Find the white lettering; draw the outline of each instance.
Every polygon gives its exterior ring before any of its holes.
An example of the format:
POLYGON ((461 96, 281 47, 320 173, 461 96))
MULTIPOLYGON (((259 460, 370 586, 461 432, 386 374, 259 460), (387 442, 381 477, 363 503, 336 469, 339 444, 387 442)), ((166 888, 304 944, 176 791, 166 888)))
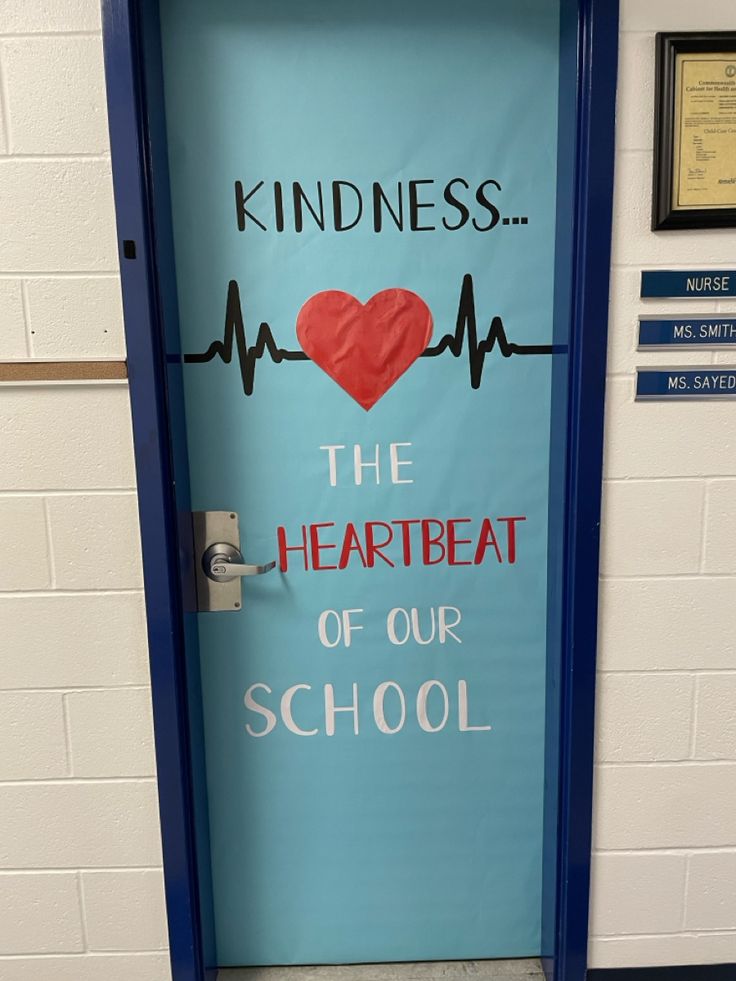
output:
POLYGON ((452 628, 457 627, 463 617, 459 609, 451 606, 441 606, 439 609, 439 642, 444 645, 447 636, 452 637, 457 643, 462 644, 461 639, 453 632, 452 628), (450 624, 447 620, 447 615, 450 611, 457 616, 450 624))
POLYGON ((363 481, 363 470, 371 468, 375 470, 375 484, 380 485, 380 475, 379 444, 375 444, 374 460, 371 462, 363 462, 362 449, 357 443, 354 447, 354 460, 355 484, 359 487, 363 481))
POLYGON ((373 701, 373 708, 374 718, 379 731, 388 734, 394 734, 398 732, 403 728, 406 717, 406 707, 404 694, 400 686, 396 683, 392 681, 380 683, 374 692, 373 701), (400 712, 400 718, 398 724, 392 728, 388 724, 385 717, 384 703, 385 695, 389 688, 395 690, 399 696, 400 712))
POLYGON ((412 466, 412 461, 408 460, 400 460, 398 453, 398 447, 411 447, 411 442, 398 442, 390 444, 391 479, 393 484, 409 484, 413 483, 413 478, 400 478, 399 473, 400 467, 412 466))
POLYGON ((257 683, 250 686, 247 690, 244 697, 244 702, 246 709, 257 713, 266 719, 266 724, 264 729, 259 731, 254 730, 248 722, 246 725, 246 730, 249 735, 256 737, 266 736, 275 728, 277 720, 275 715, 272 711, 256 702, 253 696, 253 692, 257 690, 262 690, 269 694, 273 693, 270 687, 262 683, 257 683))
POLYGON ((392 644, 400 646, 404 644, 408 641, 411 631, 409 615, 405 609, 401 608, 394 608, 389 613, 387 619, 387 631, 389 640, 392 644), (404 618, 405 626, 405 632, 402 639, 399 639, 396 629, 396 618, 400 615, 404 618))
POLYGON ((449 700, 447 690, 443 684, 436 680, 430 680, 421 685, 418 692, 416 708, 417 712, 417 719, 421 728, 426 732, 431 733, 439 732, 443 729, 447 722, 449 714, 449 700), (444 704, 443 716, 441 722, 435 727, 429 722, 427 705, 429 694, 433 688, 437 688, 441 691, 444 704))
POLYGON ((340 642, 342 638, 342 621, 337 611, 333 610, 325 610, 320 615, 318 621, 318 634, 320 641, 325 647, 332 648, 336 647, 340 642), (327 632, 327 623, 329 617, 334 617, 336 622, 337 633, 334 641, 330 641, 327 632))
POLYGON ((337 461, 336 459, 337 451, 345 449, 345 445, 333 444, 320 446, 320 450, 324 450, 328 452, 329 470, 329 477, 330 485, 334 487, 337 485, 337 461))
POLYGON ((302 690, 311 691, 311 686, 307 684, 296 684, 285 691, 280 702, 280 709, 283 722, 287 729, 297 735, 302 736, 313 736, 318 734, 318 729, 304 730, 297 726, 293 719, 292 708, 293 697, 298 690, 302 690))
POLYGON ((335 701, 334 689, 333 685, 328 683, 324 687, 325 715, 325 728, 327 736, 334 736, 335 732, 335 717, 337 713, 351 712, 353 715, 353 730, 356 737, 359 733, 358 696, 358 686, 356 682, 352 684, 353 702, 348 706, 336 706, 335 701))
POLYGON ((480 731, 490 731, 492 726, 488 725, 471 726, 468 722, 469 713, 468 712, 468 699, 467 684, 465 680, 458 680, 458 710, 459 732, 480 731))

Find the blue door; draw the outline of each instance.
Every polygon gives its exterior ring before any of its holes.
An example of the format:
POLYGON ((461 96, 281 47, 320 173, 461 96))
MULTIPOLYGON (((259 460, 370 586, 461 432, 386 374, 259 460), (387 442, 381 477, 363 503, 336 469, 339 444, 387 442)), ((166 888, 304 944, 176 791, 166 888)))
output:
POLYGON ((272 572, 244 580, 241 609, 198 615, 217 956, 221 966, 528 957, 540 954, 543 801, 550 543, 561 531, 548 517, 551 458, 551 375, 565 351, 553 342, 558 183, 559 5, 555 0, 482 0, 340 3, 335 0, 163 0, 162 25, 167 122, 193 508, 236 514, 246 562, 277 564, 272 572))

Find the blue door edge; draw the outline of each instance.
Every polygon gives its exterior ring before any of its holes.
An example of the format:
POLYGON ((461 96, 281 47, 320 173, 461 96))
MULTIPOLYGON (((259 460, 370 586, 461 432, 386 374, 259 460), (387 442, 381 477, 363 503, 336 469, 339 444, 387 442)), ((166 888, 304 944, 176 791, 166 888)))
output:
POLYGON ((204 833, 198 827, 197 794, 202 792, 193 765, 197 743, 196 709, 191 696, 192 680, 187 673, 187 648, 196 650, 196 634, 192 637, 194 614, 185 610, 185 598, 190 593, 191 541, 185 527, 189 509, 185 453, 183 399, 175 366, 167 363, 165 336, 176 332, 176 306, 167 175, 160 149, 166 145, 161 80, 146 62, 157 53, 158 4, 135 0, 102 0, 102 26, 112 170, 124 318, 142 550, 168 934, 173 981, 213 981, 215 974, 211 900, 207 871, 210 862, 204 833), (154 199, 154 164, 157 194, 154 199))
MULTIPOLYGON (((185 611, 192 557, 188 532, 179 519, 189 511, 185 472, 185 425, 178 358, 166 358, 165 336, 177 333, 157 9, 155 0, 103 0, 103 36, 113 177, 141 529, 165 885, 173 981, 205 981, 214 977, 215 963, 207 833, 197 803, 204 791, 191 753, 202 747, 193 664, 192 614, 185 611)), ((543 960, 547 981, 584 981, 586 975, 591 842, 599 536, 614 157, 614 130, 618 45, 618 0, 570 0, 578 18, 577 100, 572 302, 566 461, 567 509, 564 553, 558 761, 550 775, 557 807, 550 824, 557 834, 544 847, 554 849, 555 887, 543 909, 543 931, 552 938, 543 960)))
POLYGON ((559 712, 559 770, 557 776, 556 900, 553 908, 543 908, 543 934, 546 919, 553 937, 553 954, 542 957, 547 981, 582 981, 586 978, 592 834, 599 549, 603 464, 604 412, 612 226, 619 17, 619 0, 580 0, 578 7, 578 83, 571 319, 567 424, 567 505, 564 556, 559 712))

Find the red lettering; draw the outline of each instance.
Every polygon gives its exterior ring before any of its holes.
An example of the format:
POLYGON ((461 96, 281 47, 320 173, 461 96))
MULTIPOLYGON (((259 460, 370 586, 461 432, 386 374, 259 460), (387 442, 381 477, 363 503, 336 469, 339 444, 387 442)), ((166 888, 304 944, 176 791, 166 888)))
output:
POLYGON ((526 521, 526 516, 514 516, 512 517, 502 517, 498 518, 499 521, 507 523, 507 557, 509 564, 515 564, 516 558, 516 522, 526 521))
POLYGON ((499 564, 503 562, 503 558, 497 543, 492 523, 490 518, 485 518, 482 524, 477 547, 474 558, 474 564, 481 564, 484 560, 486 550, 490 546, 494 547, 499 564))
POLYGON ((350 559, 350 555, 352 551, 357 551, 363 567, 367 567, 367 561, 357 534, 354 523, 348 523, 343 543, 338 566, 342 570, 348 566, 350 559))
POLYGON ((426 567, 446 563, 450 566, 481 565, 488 557, 489 550, 493 550, 498 564, 516 565, 518 546, 518 525, 528 519, 523 514, 495 518, 483 517, 476 536, 473 528, 475 519, 465 517, 443 520, 435 518, 395 519, 390 522, 368 521, 359 525, 347 521, 338 541, 332 532, 332 541, 324 541, 324 530, 336 528, 334 521, 301 525, 301 544, 289 544, 285 526, 277 526, 278 559, 281 572, 289 572, 290 553, 300 553, 305 571, 344 570, 353 564, 368 568, 377 567, 378 559, 391 568, 411 566, 414 560, 419 561, 419 540, 412 541, 412 526, 421 526, 417 534, 421 541, 421 561, 426 567), (505 558, 495 531, 494 521, 505 525, 505 558), (327 562, 326 553, 332 550, 336 551, 335 564, 327 562), (468 538, 460 537, 463 525, 469 525, 468 538))
POLYGON ((452 566, 461 565, 471 565, 473 561, 469 560, 462 561, 456 558, 456 546, 461 545, 472 544, 472 539, 460 539, 456 537, 456 532, 455 525, 462 523, 469 523, 473 520, 469 518, 463 518, 459 519, 450 519, 447 523, 447 536, 448 540, 447 545, 448 564, 452 566))
POLYGON ((373 568, 375 563, 375 556, 377 555, 387 563, 391 568, 395 567, 393 561, 384 554, 381 549, 387 547, 393 539, 393 530, 390 525, 384 522, 375 521, 365 523, 366 552, 367 554, 367 564, 369 568, 373 568), (376 543, 374 536, 374 528, 383 527, 388 532, 388 537, 384 542, 376 543))
POLYGON ((432 565, 440 563, 444 560, 446 553, 446 549, 442 540, 444 536, 444 523, 436 519, 424 519, 421 521, 422 541, 422 560, 424 565, 432 565), (439 547, 441 553, 439 557, 433 560, 431 557, 431 551, 433 546, 439 547), (436 537, 432 537, 430 527, 432 525, 439 526, 439 531, 436 537))
POLYGON ((303 545, 299 546, 287 546, 286 532, 283 526, 278 526, 277 534, 280 572, 288 572, 288 557, 287 553, 291 551, 298 551, 303 553, 305 571, 309 571, 309 563, 307 543, 307 533, 306 526, 301 525, 303 545))
POLYGON ((411 566, 411 553, 410 526, 421 523, 419 519, 402 519, 400 520, 393 520, 390 524, 397 525, 401 528, 402 535, 403 561, 405 566, 411 566))
POLYGON ((335 544, 324 544, 319 542, 319 529, 334 527, 334 522, 318 523, 310 525, 310 538, 312 554, 313 570, 333 570, 338 567, 334 565, 322 565, 320 557, 320 550, 333 549, 337 547, 335 544))

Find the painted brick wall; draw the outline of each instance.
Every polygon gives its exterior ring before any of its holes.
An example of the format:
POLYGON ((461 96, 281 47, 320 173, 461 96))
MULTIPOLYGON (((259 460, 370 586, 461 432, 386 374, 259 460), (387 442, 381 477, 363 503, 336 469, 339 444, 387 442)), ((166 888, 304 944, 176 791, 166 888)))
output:
MULTIPOLYGON (((623 0, 619 135, 604 520, 596 814, 591 962, 597 966, 736 961, 736 820, 736 676, 734 590, 736 583, 736 442, 730 405, 634 405, 634 366, 657 358, 634 352, 638 270, 643 265, 733 265, 734 233, 648 233, 654 30, 736 28, 731 0, 623 0)), ((0 597, 0 973, 4 981, 163 981, 168 978, 143 611, 128 400, 124 385, 0 387, 0 540, 3 544, 0 597)), ((0 0, 0 358, 121 358, 124 353, 116 259, 97 0, 0 0)), ((712 359, 679 353, 672 362, 712 359)), ((662 313, 672 305, 655 303, 646 308, 662 313)))
MULTIPOLYGON (((143 602, 128 396, 125 385, 0 387, 0 757, 0 978, 6 981, 163 981, 170 977, 167 956, 143 602)), ((124 358, 105 103, 98 0, 1 0, 0 5, 0 358, 124 358)))
POLYGON ((609 350, 598 695, 597 774, 590 959, 593 966, 632 966, 683 963, 736 962, 736 517, 736 404, 634 404, 636 364, 733 362, 733 354, 635 352, 637 313, 692 310, 733 312, 735 304, 641 301, 637 298, 640 268, 735 266, 736 231, 649 232, 652 161, 654 35, 657 30, 736 30, 736 8, 731 0, 622 0, 614 245, 609 350))

